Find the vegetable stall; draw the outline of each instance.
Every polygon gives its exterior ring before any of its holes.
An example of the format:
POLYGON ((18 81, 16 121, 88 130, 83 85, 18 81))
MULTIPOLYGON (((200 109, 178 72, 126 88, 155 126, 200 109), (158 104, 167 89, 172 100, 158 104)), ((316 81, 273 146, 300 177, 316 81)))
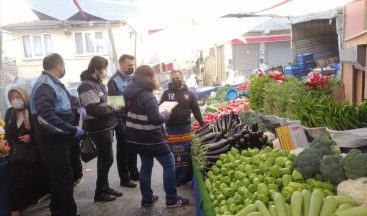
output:
POLYGON ((194 185, 198 215, 279 216, 325 216, 329 215, 344 216, 367 215, 367 175, 367 155, 364 148, 367 143, 367 101, 354 105, 339 99, 337 92, 343 84, 338 78, 325 76, 313 71, 302 79, 291 76, 286 76, 280 72, 260 73, 252 76, 249 81, 239 86, 238 91, 248 90, 249 95, 232 101, 219 100, 214 98, 201 108, 207 125, 201 129, 195 121, 193 127, 195 132, 192 137, 192 156, 194 172, 194 185), (304 148, 285 149, 282 145, 277 144, 276 128, 294 123, 299 124, 307 136, 308 146, 304 148))

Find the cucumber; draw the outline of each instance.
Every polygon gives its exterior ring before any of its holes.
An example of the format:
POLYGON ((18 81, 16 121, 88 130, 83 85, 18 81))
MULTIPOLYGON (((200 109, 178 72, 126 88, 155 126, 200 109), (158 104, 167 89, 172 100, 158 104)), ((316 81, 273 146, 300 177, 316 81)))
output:
POLYGON ((359 207, 354 207, 343 211, 337 212, 334 214, 337 216, 366 216, 367 214, 367 206, 357 206, 359 207))
POLYGON ((292 216, 291 209, 290 205, 287 203, 286 202, 286 206, 287 214, 288 216, 292 216))
POLYGON ((270 211, 271 216, 278 216, 277 213, 275 205, 271 205, 269 208, 269 213, 270 211))
POLYGON ((254 204, 250 204, 248 205, 236 214, 235 216, 245 216, 249 214, 249 213, 256 212, 257 208, 258 207, 254 204))
POLYGON ((302 192, 303 208, 303 216, 308 216, 309 212, 311 197, 311 192, 307 190, 303 190, 302 192))
POLYGON ((274 195, 274 200, 277 213, 278 216, 286 216, 288 215, 285 201, 283 195, 277 192, 275 192, 274 195))
POLYGON ((335 199, 334 196, 327 196, 325 200, 322 207, 321 211, 320 216, 327 216, 332 215, 335 211, 337 207, 338 204, 335 199))
POLYGON ((291 201, 291 215, 294 216, 302 216, 302 195, 300 191, 296 191, 292 194, 291 201))
POLYGON ((348 203, 354 206, 356 205, 355 201, 349 196, 345 195, 337 195, 333 197, 335 198, 335 199, 338 204, 347 203, 348 203))
POLYGON ((308 216, 319 216, 322 207, 323 201, 323 194, 321 190, 317 189, 313 191, 311 195, 311 199, 310 203, 309 212, 308 216))
POLYGON ((252 212, 252 213, 245 215, 248 216, 261 216, 263 215, 259 212, 252 212))
POLYGON ((335 212, 338 212, 353 208, 354 206, 349 203, 343 203, 339 205, 335 212))
POLYGON ((271 215, 268 210, 264 203, 262 201, 258 200, 257 201, 256 199, 255 204, 257 207, 257 208, 262 215, 265 216, 271 216, 271 215))

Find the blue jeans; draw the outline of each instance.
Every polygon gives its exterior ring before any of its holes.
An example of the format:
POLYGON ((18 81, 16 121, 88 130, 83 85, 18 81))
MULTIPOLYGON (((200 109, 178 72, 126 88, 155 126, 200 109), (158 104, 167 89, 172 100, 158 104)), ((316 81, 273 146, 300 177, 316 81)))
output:
MULTIPOLYGON (((163 182, 164 188, 166 195, 166 203, 172 203, 176 202, 178 198, 175 183, 175 160, 173 155, 174 154, 170 153, 164 156, 155 157, 162 166, 163 168, 163 182)), ((151 186, 151 180, 154 157, 148 156, 140 155, 142 164, 140 171, 140 188, 142 196, 143 201, 148 201, 152 199, 153 193, 151 186)))

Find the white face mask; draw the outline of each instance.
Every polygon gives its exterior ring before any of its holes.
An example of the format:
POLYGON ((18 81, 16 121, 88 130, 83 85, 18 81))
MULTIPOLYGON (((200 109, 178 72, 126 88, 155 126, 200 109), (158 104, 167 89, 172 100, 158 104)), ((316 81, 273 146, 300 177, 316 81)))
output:
POLYGON ((107 78, 108 77, 108 73, 107 70, 104 69, 104 71, 103 69, 101 74, 98 74, 100 78, 101 80, 102 78, 102 80, 107 78))
POLYGON ((25 104, 24 100, 22 99, 13 99, 11 102, 12 106, 16 109, 23 109, 25 104))

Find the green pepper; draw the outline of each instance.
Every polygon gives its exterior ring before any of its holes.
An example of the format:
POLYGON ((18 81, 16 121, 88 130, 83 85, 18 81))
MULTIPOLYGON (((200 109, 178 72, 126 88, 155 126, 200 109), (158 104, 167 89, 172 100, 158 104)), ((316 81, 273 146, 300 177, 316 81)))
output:
POLYGON ((222 212, 226 212, 230 210, 229 209, 227 205, 222 205, 220 208, 221 213, 222 212))
POLYGON ((308 179, 307 178, 306 183, 310 185, 314 188, 323 188, 324 184, 323 186, 323 182, 317 180, 310 178, 312 179, 308 179))
POLYGON ((252 198, 246 198, 245 200, 244 198, 244 202, 243 205, 246 206, 250 204, 253 204, 253 202, 252 198))
POLYGON ((273 157, 267 157, 269 158, 265 161, 265 165, 266 163, 269 167, 274 165, 275 163, 275 158, 273 157))
POLYGON ((219 189, 222 191, 226 188, 228 188, 228 185, 226 183, 222 182, 220 185, 219 189))
POLYGON ((288 174, 286 175, 291 175, 291 171, 292 172, 290 168, 281 168, 279 169, 280 175, 283 175, 281 176, 288 174))
POLYGON ((279 191, 279 186, 276 184, 269 184, 268 186, 269 190, 279 191))
POLYGON ((279 166, 279 167, 283 167, 284 166, 287 159, 283 157, 279 157, 275 159, 275 164, 279 166))
POLYGON ((233 197, 234 201, 235 204, 239 204, 243 203, 243 199, 244 200, 242 196, 237 193, 235 193, 233 197))
POLYGON ((217 160, 215 164, 216 166, 221 167, 223 164, 224 163, 220 160, 217 160))
POLYGON ((245 172, 247 176, 249 176, 254 173, 254 170, 252 166, 248 164, 246 164, 245 167, 245 172))
POLYGON ((284 197, 287 202, 288 202, 288 204, 291 199, 292 194, 296 191, 292 188, 290 187, 284 187, 282 191, 281 192, 281 193, 284 197))
POLYGON ((257 177, 253 179, 252 183, 255 185, 259 185, 261 182, 260 178, 257 177))
POLYGON ((205 185, 208 190, 210 191, 212 189, 212 185, 209 179, 206 179, 205 181, 205 185))
POLYGON ((235 156, 241 153, 240 152, 237 148, 232 147, 230 151, 233 156, 235 156))
POLYGON ((293 162, 288 160, 285 162, 285 167, 290 169, 293 170, 293 162))
POLYGON ((267 185, 263 183, 259 183, 257 186, 257 192, 260 194, 264 195, 268 195, 269 193, 269 189, 267 185))
POLYGON ((275 179, 274 183, 279 186, 282 186, 282 179, 280 178, 276 178, 278 179, 275 179))
POLYGON ((245 172, 245 165, 242 164, 238 166, 238 170, 242 172, 245 172))
POLYGON ((265 163, 263 163, 259 165, 259 168, 262 173, 266 173, 264 172, 268 171, 269 167, 269 165, 265 163))
POLYGON ((293 170, 292 175, 292 179, 295 181, 303 181, 303 176, 299 171, 295 170, 293 170))
POLYGON ((241 158, 240 159, 243 164, 247 164, 250 163, 250 158, 248 157, 241 156, 241 158))
POLYGON ((297 191, 301 191, 303 188, 303 184, 295 182, 289 182, 289 184, 287 186, 292 188, 297 191))
POLYGON ((253 156, 250 160, 251 164, 256 165, 257 165, 257 166, 261 164, 262 162, 259 156, 257 155, 253 156))
POLYGON ((237 205, 233 203, 232 204, 231 203, 229 207, 229 211, 231 214, 235 214, 237 209, 237 205))
POLYGON ((274 178, 269 176, 268 176, 264 178, 264 182, 268 184, 270 184, 274 183, 274 178))
POLYGON ((219 169, 218 166, 214 165, 213 165, 211 169, 211 171, 215 174, 219 174, 221 171, 220 167, 219 169))
POLYGON ((276 165, 275 165, 271 167, 270 166, 269 170, 272 176, 272 177, 277 178, 278 178, 282 175, 280 175, 279 167, 276 165))
POLYGON ((288 154, 287 158, 291 161, 293 161, 294 160, 296 156, 295 155, 290 153, 291 154, 288 154))
POLYGON ((248 178, 244 178, 243 180, 242 178, 242 184, 247 187, 251 184, 250 180, 248 178))
POLYGON ((256 191, 252 194, 252 199, 255 200, 259 199, 258 198, 259 193, 256 191))
POLYGON ((286 174, 287 175, 283 175, 282 178, 282 183, 283 187, 285 187, 292 181, 292 177, 290 175, 286 174))
POLYGON ((272 151, 274 149, 269 146, 267 146, 261 150, 263 151, 261 152, 265 152, 268 153, 272 151))
POLYGON ((224 194, 220 194, 217 196, 217 200, 225 200, 225 198, 224 194))
POLYGON ((287 157, 289 155, 289 151, 287 150, 280 150, 276 153, 276 157, 287 157))
POLYGON ((331 191, 335 190, 334 189, 334 188, 333 184, 332 184, 328 182, 323 182, 323 187, 321 188, 331 191))
POLYGON ((268 157, 269 156, 265 153, 261 153, 263 154, 260 154, 260 158, 262 161, 266 161, 268 157))
POLYGON ((248 190, 251 192, 255 192, 257 190, 257 186, 253 184, 251 184, 248 186, 248 190))
POLYGON ((231 182, 231 178, 229 176, 225 176, 224 178, 223 176, 223 181, 228 184, 231 182))
POLYGON ((236 179, 240 180, 246 177, 246 174, 241 171, 236 171, 235 174, 236 179))
POLYGON ((240 204, 238 205, 237 206, 235 214, 236 213, 240 211, 244 208, 244 205, 240 204))
POLYGON ((261 201, 265 204, 267 204, 269 201, 269 196, 267 195, 259 194, 257 198, 257 199, 261 201))
POLYGON ((224 196, 227 198, 232 197, 233 196, 233 192, 234 192, 232 188, 225 188, 223 191, 224 196))
POLYGON ((322 190, 324 197, 331 196, 335 195, 333 192, 327 189, 323 189, 325 190, 322 190))

